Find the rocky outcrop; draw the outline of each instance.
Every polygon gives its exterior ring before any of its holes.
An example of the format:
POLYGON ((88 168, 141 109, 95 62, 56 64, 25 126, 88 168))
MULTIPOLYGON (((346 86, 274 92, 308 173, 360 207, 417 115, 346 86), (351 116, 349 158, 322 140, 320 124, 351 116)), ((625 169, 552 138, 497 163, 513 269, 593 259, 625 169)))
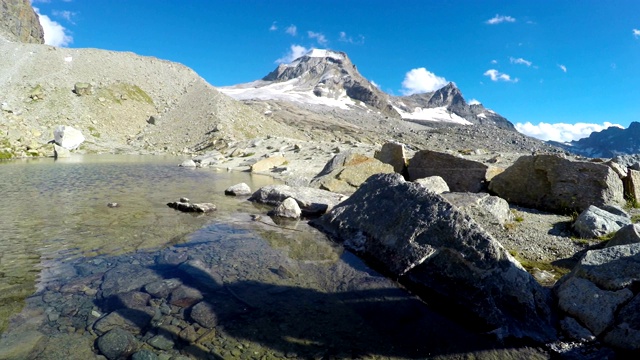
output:
POLYGON ((592 205, 590 206, 580 214, 574 223, 573 228, 581 238, 588 239, 598 238, 616 232, 625 226, 631 224, 631 220, 628 215, 615 214, 592 205))
POLYGON ((511 166, 502 173, 493 178, 489 186, 490 191, 511 203, 531 208, 558 213, 569 213, 573 211, 581 212, 591 205, 601 207, 605 205, 624 205, 622 182, 616 173, 608 166, 597 163, 578 161, 573 161, 552 155, 522 156, 511 166))
POLYGON ((356 153, 350 152, 345 152, 337 155, 328 162, 320 173, 310 181, 310 186, 328 191, 345 194, 351 194, 371 175, 379 173, 391 173, 395 171, 392 166, 370 157, 356 153))
POLYGON ((640 280, 640 243, 608 247, 603 249, 588 251, 573 270, 556 284, 554 290, 557 295, 559 308, 569 316, 574 318, 593 334, 606 344, 615 348, 636 351, 640 351, 640 297, 637 290, 637 285, 640 280))
POLYGON ((625 195, 625 199, 631 201, 635 205, 640 204, 640 171, 628 168, 627 171, 627 176, 623 178, 624 191, 625 195))
POLYGON ((469 315, 468 319, 476 319, 500 336, 533 339, 537 341, 547 341, 555 338, 549 295, 496 240, 473 221, 440 196, 415 183, 405 182, 400 174, 379 174, 371 177, 349 198, 312 223, 372 263, 379 269, 397 279, 430 302, 436 299, 446 299, 447 306, 469 315))
POLYGON ((504 170, 503 169, 449 154, 427 150, 422 150, 415 153, 408 166, 409 180, 414 180, 426 177, 435 176, 439 176, 443 178, 452 192, 478 192, 486 190, 489 182, 495 176, 504 170))
POLYGON ((340 194, 335 193, 320 189, 305 187, 293 187, 286 185, 269 185, 261 188, 254 192, 248 200, 275 206, 279 205, 286 199, 290 197, 296 200, 304 216, 315 216, 323 214, 332 208, 346 197, 340 194))
POLYGON ((44 32, 39 20, 38 16, 35 12, 29 0, 0 0, 0 36, 4 34, 12 41, 28 43, 44 44, 44 32))

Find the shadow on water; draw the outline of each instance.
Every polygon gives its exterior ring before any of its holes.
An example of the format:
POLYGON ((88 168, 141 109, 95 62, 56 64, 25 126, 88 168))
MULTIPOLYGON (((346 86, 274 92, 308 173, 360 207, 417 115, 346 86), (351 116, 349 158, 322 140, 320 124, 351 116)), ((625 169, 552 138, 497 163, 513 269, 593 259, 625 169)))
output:
MULTIPOLYGON (((476 334, 429 309, 424 303, 404 290, 393 286, 381 287, 380 282, 363 280, 355 286, 361 289, 327 293, 314 289, 245 280, 227 283, 220 281, 218 276, 199 268, 184 263, 178 267, 154 266, 153 270, 165 279, 179 278, 184 284, 199 290, 204 296, 209 321, 215 321, 214 330, 231 337, 255 343, 291 358, 356 358, 382 356, 398 358, 422 358, 440 355, 475 352, 494 348, 499 345, 487 337, 476 334)), ((209 352, 200 347, 187 346, 184 342, 182 352, 199 359, 224 358, 214 350, 209 352)), ((194 305, 185 309, 185 319, 194 322, 194 305)), ((363 266, 352 254, 346 254, 343 258, 363 266)), ((279 274, 278 269, 269 269, 272 273, 279 274)), ((198 311, 202 313, 202 303, 198 311)))

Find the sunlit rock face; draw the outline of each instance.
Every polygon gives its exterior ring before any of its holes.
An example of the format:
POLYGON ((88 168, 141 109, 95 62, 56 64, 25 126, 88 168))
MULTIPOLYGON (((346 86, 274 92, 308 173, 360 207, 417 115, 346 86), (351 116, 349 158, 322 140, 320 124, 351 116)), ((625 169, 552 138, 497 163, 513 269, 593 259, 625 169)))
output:
POLYGON ((44 43, 44 32, 39 20, 38 16, 35 12, 29 0, 0 0, 0 37, 5 37, 11 41, 42 44, 44 43))

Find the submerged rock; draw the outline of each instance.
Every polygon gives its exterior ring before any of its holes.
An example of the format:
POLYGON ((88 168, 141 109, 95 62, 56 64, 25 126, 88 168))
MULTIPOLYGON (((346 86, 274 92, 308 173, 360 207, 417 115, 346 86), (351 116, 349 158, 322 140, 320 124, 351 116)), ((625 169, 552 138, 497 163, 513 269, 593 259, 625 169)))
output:
POLYGON ((190 212, 205 213, 214 211, 217 209, 215 205, 211 203, 190 203, 188 199, 184 199, 179 200, 181 201, 167 203, 167 207, 168 206, 177 210, 185 212, 190 212))
POLYGON ((556 339, 551 306, 551 297, 494 238, 469 218, 440 196, 414 183, 407 182, 398 174, 381 174, 370 177, 352 196, 312 223, 333 237, 344 242, 345 246, 369 260, 380 269, 398 279, 413 291, 424 296, 428 302, 434 295, 459 311, 470 314, 501 337, 527 338, 542 342, 556 339))
POLYGON ((133 335, 119 328, 115 328, 97 339, 97 346, 100 351, 107 359, 112 360, 123 359, 127 358, 136 351, 139 346, 138 342, 133 335))

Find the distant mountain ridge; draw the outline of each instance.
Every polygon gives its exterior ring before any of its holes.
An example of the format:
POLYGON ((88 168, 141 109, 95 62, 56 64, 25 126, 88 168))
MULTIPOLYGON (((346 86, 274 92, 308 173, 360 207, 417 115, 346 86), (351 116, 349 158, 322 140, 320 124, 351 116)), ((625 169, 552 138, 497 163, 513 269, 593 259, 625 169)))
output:
POLYGON ((406 96, 392 96, 384 92, 358 72, 357 68, 344 52, 321 49, 315 49, 287 64, 281 64, 273 71, 261 79, 253 82, 220 88, 222 92, 238 100, 274 100, 325 105, 348 109, 373 110, 391 118, 422 122, 439 122, 463 124, 488 124, 515 131, 513 124, 503 117, 479 104, 470 105, 464 99, 461 92, 453 82, 438 90, 431 92, 406 96))
POLYGON ((589 137, 565 143, 549 142, 553 145, 561 147, 570 152, 588 157, 611 158, 619 155, 636 154, 640 153, 640 122, 632 122, 626 130, 615 126, 613 126, 598 132, 592 132, 589 137))

